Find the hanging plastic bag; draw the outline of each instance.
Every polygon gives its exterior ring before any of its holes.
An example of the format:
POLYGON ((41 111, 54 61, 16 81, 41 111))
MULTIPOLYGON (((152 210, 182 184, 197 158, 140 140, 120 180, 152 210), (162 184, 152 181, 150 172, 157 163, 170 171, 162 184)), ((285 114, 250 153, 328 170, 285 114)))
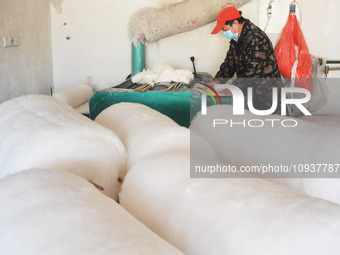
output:
POLYGON ((307 89, 311 92, 312 84, 310 79, 312 74, 312 60, 305 40, 297 19, 296 15, 289 15, 288 21, 286 25, 283 30, 282 35, 275 49, 275 54, 277 59, 280 72, 284 77, 292 79, 295 86, 307 89))
MULTIPOLYGON (((326 60, 324 57, 320 63, 320 58, 311 55, 312 61, 312 76, 310 80, 312 85, 311 98, 308 102, 303 105, 308 111, 312 113, 320 109, 326 104, 329 92, 329 91, 326 85, 326 77, 324 71, 326 64, 326 60)), ((292 116, 296 117, 304 115, 299 108, 294 105, 288 105, 288 116, 292 116)), ((291 93, 287 95, 287 98, 292 98, 296 99, 305 97, 305 95, 300 93, 291 93)), ((284 78, 283 81, 283 85, 286 87, 292 86, 292 79, 288 79, 284 78)), ((308 78, 304 81, 309 80, 308 78)))

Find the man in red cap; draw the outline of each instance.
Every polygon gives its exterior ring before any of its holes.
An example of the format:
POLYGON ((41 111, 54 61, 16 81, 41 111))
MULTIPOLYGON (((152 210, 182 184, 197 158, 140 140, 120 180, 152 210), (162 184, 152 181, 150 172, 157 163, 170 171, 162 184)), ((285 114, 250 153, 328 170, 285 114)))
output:
POLYGON ((253 103, 255 108, 259 110, 269 109, 272 104, 272 88, 282 86, 280 73, 272 44, 267 35, 259 28, 247 19, 242 18, 242 12, 233 7, 227 7, 220 12, 217 19, 217 23, 211 34, 215 34, 221 31, 230 41, 230 45, 225 59, 215 77, 220 80, 223 78, 227 79, 232 78, 235 73, 238 79, 232 83, 237 86, 247 95, 247 87, 253 87, 253 103))

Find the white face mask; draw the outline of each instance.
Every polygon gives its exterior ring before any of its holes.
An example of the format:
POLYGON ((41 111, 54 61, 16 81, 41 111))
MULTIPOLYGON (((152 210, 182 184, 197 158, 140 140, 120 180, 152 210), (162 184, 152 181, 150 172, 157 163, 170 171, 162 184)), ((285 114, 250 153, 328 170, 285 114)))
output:
POLYGON ((227 31, 225 31, 223 32, 226 37, 230 39, 236 39, 238 37, 238 33, 233 33, 232 34, 231 29, 227 31))
MULTIPOLYGON (((237 33, 233 33, 232 34, 231 29, 227 31, 224 31, 223 33, 227 38, 232 39, 236 39, 238 36, 238 31, 237 33)), ((232 25, 231 28, 233 25, 232 23, 232 25)))

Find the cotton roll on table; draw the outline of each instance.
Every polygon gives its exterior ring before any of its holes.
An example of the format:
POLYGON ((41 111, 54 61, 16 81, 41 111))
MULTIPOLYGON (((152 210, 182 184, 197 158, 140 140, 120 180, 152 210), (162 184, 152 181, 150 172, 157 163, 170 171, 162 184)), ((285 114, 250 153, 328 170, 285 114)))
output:
POLYGON ((107 108, 99 114, 94 121, 114 131, 120 138, 124 144, 127 150, 129 159, 128 167, 132 166, 137 161, 147 155, 167 151, 174 149, 185 151, 190 151, 190 142, 189 131, 187 128, 181 127, 170 118, 142 104, 130 103, 118 103, 107 108))
POLYGON ((107 129, 76 112, 70 107, 51 97, 42 95, 28 95, 7 101, 0 105, 1 114, 0 119, 0 178, 33 167, 68 171, 94 183, 105 194, 113 198, 117 199, 120 186, 118 178, 125 173, 127 155, 125 148, 120 139, 112 131, 107 129))
POLYGON ((40 169, 31 169, 0 179, 0 254, 13 255, 32 255, 41 254, 58 255, 62 254, 67 255, 81 254, 86 255, 108 255, 155 254, 178 255, 182 253, 148 229, 129 214, 113 200, 103 195, 94 187, 86 181, 65 171, 60 171, 40 169))
POLYGON ((90 99, 94 92, 93 88, 87 84, 82 84, 75 87, 59 91, 54 93, 53 97, 77 110, 78 112, 83 113, 89 113, 89 107, 88 103, 90 99))
MULTIPOLYGON (((92 96, 89 103, 90 105, 90 115, 91 119, 95 120, 99 114, 107 108, 113 105, 126 102, 142 104, 156 110, 172 119, 177 123, 183 126, 188 127, 190 124, 190 113, 193 95, 190 91, 169 92, 161 91, 154 91, 138 92, 125 89, 110 89, 103 91, 99 91, 92 96)), ((199 108, 200 101, 197 93, 197 98, 194 103, 199 108)))
POLYGON ((268 180, 277 182, 300 192, 334 202, 340 204, 340 169, 336 170, 337 164, 340 164, 338 155, 340 140, 340 129, 335 127, 328 126, 323 127, 300 119, 296 119, 278 115, 264 116, 257 116, 246 110, 244 115, 233 115, 233 111, 232 106, 222 105, 224 106, 209 106, 207 115, 198 114, 196 119, 191 124, 190 129, 207 139, 210 144, 215 148, 216 155, 221 162, 239 167, 244 166, 257 166, 264 165, 292 167, 299 167, 295 173, 293 168, 292 172, 282 177, 283 172, 275 173, 268 180), (318 169, 321 171, 312 171, 312 167, 326 167, 319 164, 329 164, 334 170, 324 172, 324 168, 318 169), (212 129, 212 122, 217 119, 227 120, 229 124, 217 125, 212 129), (260 123, 265 123, 263 127, 252 127, 260 123), (296 126, 291 128, 282 126, 283 121, 286 121, 286 126, 296 126), (305 170, 301 169, 301 167, 310 167, 311 171, 305 170), (230 127, 232 119, 234 126, 230 127), (248 121, 252 121, 250 126, 248 121))
POLYGON ((340 207, 332 203, 297 193, 285 187, 257 178, 247 178, 195 179, 189 177, 190 158, 188 154, 175 152, 166 154, 149 155, 141 160, 130 169, 125 178, 120 195, 120 204, 139 220, 156 233, 188 255, 224 254, 235 255, 296 255, 307 254, 311 255, 328 254, 337 255, 340 248, 340 207))

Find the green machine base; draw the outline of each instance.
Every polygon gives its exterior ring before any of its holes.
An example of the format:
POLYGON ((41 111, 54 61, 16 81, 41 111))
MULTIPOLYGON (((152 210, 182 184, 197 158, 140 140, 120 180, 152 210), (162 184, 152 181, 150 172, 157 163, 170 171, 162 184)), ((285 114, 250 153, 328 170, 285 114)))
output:
MULTIPOLYGON (((104 110, 112 105, 124 102, 137 103, 145 105, 155 110, 156 110, 172 119, 181 126, 189 127, 191 121, 194 117, 201 109, 201 94, 193 90, 175 91, 154 91, 138 92, 131 90, 117 89, 113 89, 105 90, 97 92, 92 96, 89 103, 90 109, 90 118, 93 120, 104 110)), ((231 97, 223 97, 222 104, 231 104, 231 97)), ((207 97, 207 105, 210 106, 215 104, 212 98, 207 97)))

